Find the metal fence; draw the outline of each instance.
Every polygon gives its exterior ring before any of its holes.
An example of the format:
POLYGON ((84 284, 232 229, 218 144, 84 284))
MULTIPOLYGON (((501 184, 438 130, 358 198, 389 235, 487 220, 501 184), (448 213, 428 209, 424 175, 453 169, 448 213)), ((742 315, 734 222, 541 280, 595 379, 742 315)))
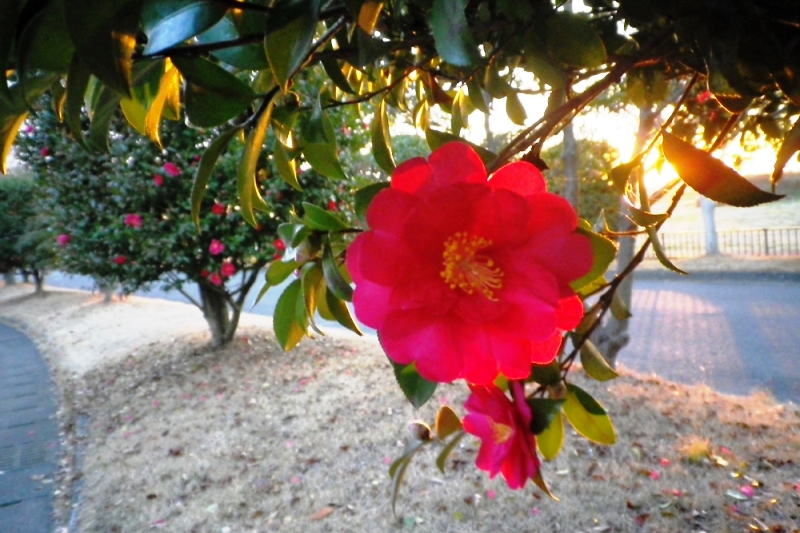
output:
MULTIPOLYGON (((783 256, 800 255, 800 227, 787 227, 783 228, 773 228, 742 230, 729 230, 717 231, 717 242, 719 250, 722 254, 760 256, 783 256)), ((659 233, 659 237, 668 257, 675 258, 686 258, 706 255, 705 235, 703 231, 692 232, 667 232, 659 233)), ((646 238, 640 236, 637 240, 638 245, 642 244, 646 238)), ((647 253, 647 257, 656 257, 650 248, 647 253)))

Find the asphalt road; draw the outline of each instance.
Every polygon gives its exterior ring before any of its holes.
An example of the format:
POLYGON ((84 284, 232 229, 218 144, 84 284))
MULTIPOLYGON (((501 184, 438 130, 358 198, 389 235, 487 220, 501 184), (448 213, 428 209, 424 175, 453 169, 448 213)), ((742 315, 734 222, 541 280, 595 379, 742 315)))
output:
MULTIPOLYGON (((800 279, 783 280, 770 276, 749 275, 744 277, 643 279, 635 280, 631 325, 631 342, 619 355, 619 361, 626 367, 645 373, 655 373, 666 379, 688 384, 704 383, 721 392, 742 395, 757 389, 769 390, 780 401, 790 400, 800 405, 800 279)), ((47 277, 47 284, 60 287, 92 289, 91 279, 53 273, 47 277)), ((260 304, 247 311, 259 314, 271 315, 281 288, 270 289, 260 304)), ((155 290, 141 295, 186 301, 180 293, 155 290)), ((251 301, 261 288, 257 286, 252 290, 251 301)))
POLYGON ((770 390, 779 401, 790 400, 800 405, 800 282, 795 280, 760 279, 750 277, 740 278, 654 280, 650 279, 637 279, 634 284, 630 344, 620 353, 619 360, 623 365, 641 372, 654 373, 666 379, 688 384, 705 383, 719 392, 743 395, 758 389, 770 390))

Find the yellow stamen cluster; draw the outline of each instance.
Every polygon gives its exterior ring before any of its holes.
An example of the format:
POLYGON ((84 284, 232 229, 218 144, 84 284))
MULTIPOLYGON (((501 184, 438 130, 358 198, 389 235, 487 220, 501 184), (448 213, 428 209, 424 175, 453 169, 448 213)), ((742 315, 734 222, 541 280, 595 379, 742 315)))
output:
POLYGON ((492 429, 493 435, 493 439, 496 444, 503 444, 512 436, 513 432, 513 428, 507 425, 490 420, 489 422, 492 429))
POLYGON ((443 261, 444 269, 439 273, 451 289, 460 289, 471 295, 477 290, 490 300, 495 300, 495 292, 502 287, 502 279, 504 274, 495 264, 491 258, 476 253, 492 245, 492 241, 479 236, 471 236, 465 232, 457 232, 446 240, 444 244, 443 261))

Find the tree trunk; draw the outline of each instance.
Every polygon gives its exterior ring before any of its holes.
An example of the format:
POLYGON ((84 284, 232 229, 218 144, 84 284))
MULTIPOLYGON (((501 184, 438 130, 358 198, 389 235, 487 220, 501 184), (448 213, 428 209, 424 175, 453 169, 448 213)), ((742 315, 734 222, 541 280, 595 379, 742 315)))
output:
POLYGON ((220 347, 227 343, 232 339, 238 323, 241 309, 234 306, 230 306, 228 298, 223 289, 213 286, 207 283, 201 283, 199 284, 202 305, 201 309, 211 333, 213 347, 220 347))
POLYGON ((715 209, 717 205, 714 201, 702 196, 700 198, 700 205, 704 222, 705 238, 705 245, 706 255, 715 255, 720 253, 718 243, 715 222, 715 209))
POLYGON ((563 141, 562 156, 566 181, 565 182, 564 197, 572 206, 577 213, 579 210, 579 181, 578 172, 579 160, 577 143, 574 134, 574 128, 572 123, 565 125, 563 132, 563 141))
POLYGON ((16 281, 13 271, 10 271, 3 274, 3 276, 4 282, 6 286, 15 285, 16 281))
POLYGON ((38 269, 33 269, 32 274, 34 279, 35 287, 35 293, 40 295, 43 291, 44 273, 38 269))
MULTIPOLYGON (((593 341, 611 366, 615 367, 618 354, 629 342, 628 327, 629 323, 627 318, 619 319, 609 313, 604 325, 596 330, 593 336, 593 341)), ((652 130, 659 113, 650 106, 640 108, 639 125, 634 146, 634 156, 642 151, 652 130)), ((617 256, 617 274, 621 273, 628 265, 635 255, 635 237, 620 237, 620 244, 617 256)), ((617 289, 618 296, 626 308, 631 309, 633 282, 634 273, 626 277, 617 289)), ((628 211, 626 202, 620 201, 619 230, 622 232, 634 230, 634 225, 626 216, 628 211)), ((631 176, 630 181, 636 184, 642 168, 638 167, 631 176)))

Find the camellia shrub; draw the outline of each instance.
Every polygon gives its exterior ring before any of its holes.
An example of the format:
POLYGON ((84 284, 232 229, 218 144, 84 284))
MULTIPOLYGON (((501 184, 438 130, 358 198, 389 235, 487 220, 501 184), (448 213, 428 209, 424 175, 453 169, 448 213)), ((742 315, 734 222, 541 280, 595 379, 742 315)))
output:
POLYGON ((228 342, 234 334, 245 299, 259 275, 259 271, 283 250, 283 243, 274 237, 280 223, 303 211, 302 201, 320 203, 333 210, 346 206, 344 196, 329 182, 310 170, 298 178, 304 187, 301 193, 279 179, 267 179, 266 159, 258 189, 270 211, 258 214, 255 227, 241 223, 235 180, 228 178, 235 169, 235 151, 223 158, 208 183, 194 223, 191 211, 192 175, 200 161, 200 151, 209 137, 176 124, 166 124, 162 130, 163 150, 134 134, 120 121, 108 155, 86 151, 68 138, 48 105, 43 107, 28 122, 17 147, 18 157, 33 171, 38 187, 45 192, 36 208, 50 226, 53 237, 51 245, 57 249, 59 267, 68 272, 91 276, 103 287, 120 287, 125 294, 158 282, 165 290, 177 289, 204 312, 215 346, 228 342), (185 290, 188 282, 197 284, 200 299, 185 290))
POLYGON ((26 276, 33 276, 37 292, 41 291, 45 270, 53 260, 53 248, 48 227, 42 221, 35 211, 37 190, 35 185, 31 179, 13 177, 0 179, 0 274, 13 275, 18 272, 26 276))

